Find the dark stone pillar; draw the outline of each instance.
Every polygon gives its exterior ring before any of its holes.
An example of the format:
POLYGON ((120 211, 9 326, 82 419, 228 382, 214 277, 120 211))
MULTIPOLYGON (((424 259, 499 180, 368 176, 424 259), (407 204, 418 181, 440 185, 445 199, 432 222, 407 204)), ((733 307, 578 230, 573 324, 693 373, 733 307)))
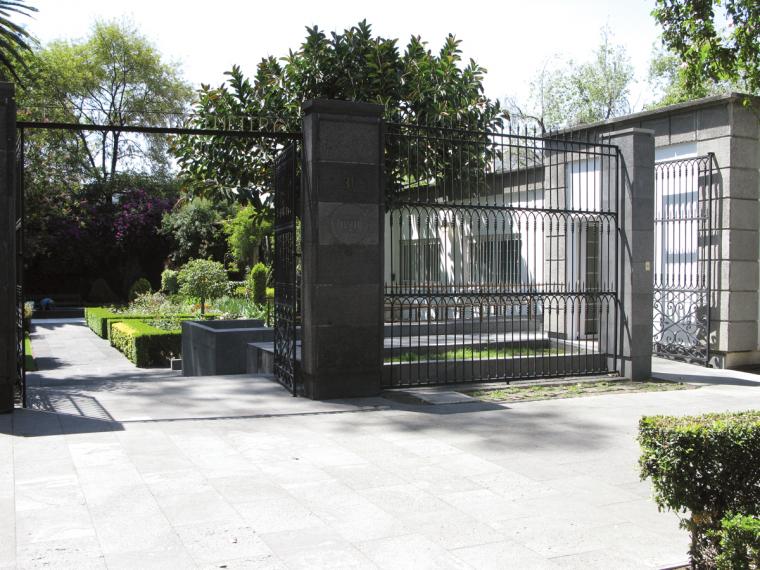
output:
MULTIPOLYGON (((633 128, 610 133, 606 142, 617 145, 620 153, 621 187, 619 218, 620 237, 619 244, 619 301, 620 307, 619 338, 622 361, 619 365, 620 374, 629 379, 645 381, 651 379, 653 319, 653 271, 652 264, 654 252, 654 131, 637 128, 633 128)), ((613 331, 608 328, 603 331, 600 341, 611 346, 613 331)))
POLYGON ((301 372, 306 396, 321 399, 375 395, 379 393, 383 361, 383 264, 384 168, 382 106, 344 101, 313 100, 304 103, 303 193, 302 197, 303 311, 301 372))
POLYGON ((14 386, 17 372, 16 365, 17 328, 16 323, 16 228, 15 170, 16 123, 15 91, 13 83, 0 83, 0 413, 11 412, 14 406, 14 386))

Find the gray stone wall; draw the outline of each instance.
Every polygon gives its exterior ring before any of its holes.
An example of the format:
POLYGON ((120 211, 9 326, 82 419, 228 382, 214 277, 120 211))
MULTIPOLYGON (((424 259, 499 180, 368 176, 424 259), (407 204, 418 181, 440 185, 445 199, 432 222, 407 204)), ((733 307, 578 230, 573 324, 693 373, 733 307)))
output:
POLYGON ((752 106, 744 105, 742 96, 726 95, 684 104, 622 118, 586 129, 597 133, 628 127, 639 127, 654 130, 656 149, 687 143, 695 144, 697 155, 714 154, 716 171, 713 180, 713 247, 712 251, 711 348, 718 353, 717 365, 726 367, 760 363, 758 324, 760 317, 758 282, 760 250, 759 218, 760 176, 760 101, 754 98, 752 106))

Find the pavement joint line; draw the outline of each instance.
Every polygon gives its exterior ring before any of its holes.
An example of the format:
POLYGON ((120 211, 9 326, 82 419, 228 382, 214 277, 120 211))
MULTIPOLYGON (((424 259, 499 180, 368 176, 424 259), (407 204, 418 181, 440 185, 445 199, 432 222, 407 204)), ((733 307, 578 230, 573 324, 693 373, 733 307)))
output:
MULTIPOLYGON (((391 406, 379 405, 377 406, 365 406, 360 408, 347 410, 337 410, 306 412, 293 412, 245 415, 209 417, 185 418, 167 418, 136 420, 116 420, 116 423, 127 424, 150 423, 179 422, 208 421, 224 421, 240 419, 261 419, 281 417, 299 417, 304 416, 335 415, 368 412, 384 411, 392 409, 391 406)), ((84 417, 82 416, 73 416, 76 417, 84 417)))

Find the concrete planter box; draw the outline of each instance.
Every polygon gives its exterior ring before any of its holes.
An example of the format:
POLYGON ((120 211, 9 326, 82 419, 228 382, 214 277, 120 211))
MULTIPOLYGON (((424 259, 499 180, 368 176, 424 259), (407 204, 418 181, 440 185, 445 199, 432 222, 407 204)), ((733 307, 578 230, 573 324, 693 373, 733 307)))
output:
POLYGON ((239 374, 246 373, 246 348, 249 343, 273 341, 273 330, 264 326, 261 320, 215 320, 211 321, 182 321, 182 367, 184 376, 239 374))

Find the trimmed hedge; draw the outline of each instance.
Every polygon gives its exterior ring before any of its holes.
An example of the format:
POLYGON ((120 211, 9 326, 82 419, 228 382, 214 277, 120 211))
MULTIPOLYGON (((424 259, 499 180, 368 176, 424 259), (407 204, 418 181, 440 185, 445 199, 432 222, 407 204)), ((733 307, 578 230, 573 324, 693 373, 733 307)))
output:
MULTIPOLYGON (((90 307, 85 309, 85 319, 88 326, 96 334, 102 338, 110 340, 111 331, 114 323, 130 320, 139 320, 158 319, 163 317, 181 320, 196 319, 198 316, 189 314, 169 315, 143 314, 141 315, 115 313, 112 309, 103 307, 90 307)), ((216 317, 217 313, 210 313, 205 316, 208 320, 216 317)))
MULTIPOLYGON (((106 339, 110 339, 110 330, 113 323, 128 320, 155 318, 153 315, 126 315, 113 312, 111 308, 97 307, 89 307, 84 309, 85 313, 85 319, 88 326, 96 334, 102 338, 106 339)), ((193 318, 189 316, 185 318, 193 318)))
POLYGON ((733 515, 722 519, 721 528, 716 534, 716 538, 719 540, 720 550, 716 560, 718 570, 750 570, 760 568, 760 518, 755 516, 733 515))
POLYGON ((654 416, 641 418, 639 426, 639 440, 642 450, 640 461, 642 479, 652 478, 654 498, 659 508, 690 514, 689 518, 682 519, 682 526, 690 531, 692 564, 697 568, 713 568, 722 549, 718 535, 722 520, 729 512, 757 516, 760 510, 760 410, 734 413, 721 413, 682 417, 654 416))
POLYGON ((111 309, 103 307, 85 307, 84 312, 86 323, 93 332, 102 338, 107 338, 108 332, 107 323, 107 319, 119 316, 115 313, 113 313, 111 309))
POLYGON ((159 329, 139 320, 134 319, 114 323, 111 328, 111 344, 120 351, 132 362, 139 367, 165 367, 169 358, 180 354, 181 346, 181 330, 167 331, 159 329))

